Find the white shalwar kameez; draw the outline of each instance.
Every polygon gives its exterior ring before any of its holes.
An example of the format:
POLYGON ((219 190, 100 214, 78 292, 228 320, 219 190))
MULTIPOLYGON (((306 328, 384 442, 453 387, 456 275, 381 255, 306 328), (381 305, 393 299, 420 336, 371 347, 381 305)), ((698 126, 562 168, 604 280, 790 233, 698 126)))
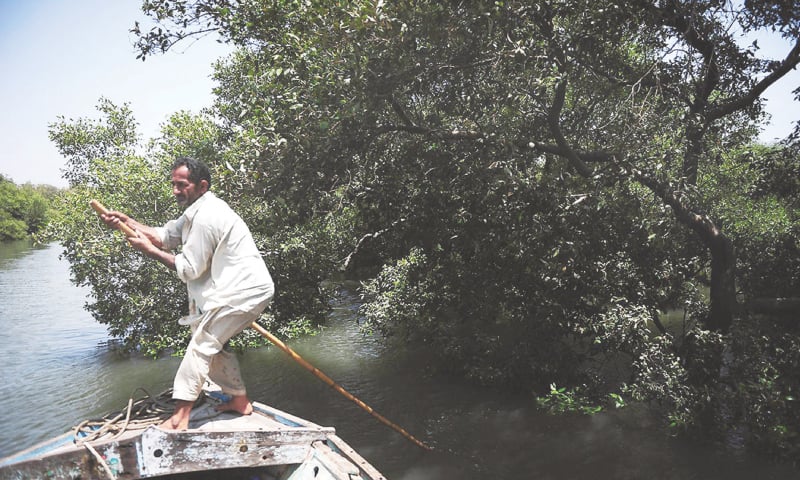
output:
POLYGON ((179 323, 191 326, 192 337, 174 380, 173 399, 193 401, 199 397, 206 380, 222 388, 223 392, 230 395, 245 395, 246 391, 235 354, 222 350, 225 343, 255 321, 274 296, 274 283, 246 224, 226 203, 211 192, 206 192, 187 208, 179 218, 157 228, 164 249, 172 250, 182 245, 182 251, 175 256, 175 265, 178 277, 188 285, 189 315, 181 319, 179 323))

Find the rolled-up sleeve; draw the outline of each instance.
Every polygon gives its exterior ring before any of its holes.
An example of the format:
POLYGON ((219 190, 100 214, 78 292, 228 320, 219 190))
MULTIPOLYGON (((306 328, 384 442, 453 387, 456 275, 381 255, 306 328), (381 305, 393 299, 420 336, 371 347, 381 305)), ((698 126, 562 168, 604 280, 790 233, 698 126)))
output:
POLYGON ((179 277, 182 281, 187 282, 209 275, 212 259, 218 240, 216 237, 216 229, 205 226, 202 228, 190 228, 189 232, 183 245, 182 252, 176 255, 175 260, 176 271, 179 277))
POLYGON ((166 250, 172 250, 178 247, 182 242, 181 238, 182 230, 186 218, 182 216, 177 219, 167 222, 164 226, 155 228, 156 231, 162 243, 162 248, 166 250))

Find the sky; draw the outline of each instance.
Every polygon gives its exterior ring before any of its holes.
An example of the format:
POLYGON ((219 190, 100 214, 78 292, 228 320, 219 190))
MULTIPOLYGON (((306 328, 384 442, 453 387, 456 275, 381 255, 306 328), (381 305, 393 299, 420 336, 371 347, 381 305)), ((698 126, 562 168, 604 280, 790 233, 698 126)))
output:
MULTIPOLYGON (((212 103, 212 65, 215 60, 228 54, 231 48, 218 44, 213 37, 207 37, 190 45, 178 45, 177 50, 149 57, 145 62, 137 59, 133 48, 134 36, 128 32, 136 20, 147 21, 140 9, 141 0, 0 0, 0 143, 0 173, 18 184, 29 183, 67 187, 67 182, 60 177, 65 163, 48 136, 48 125, 57 121, 60 116, 68 120, 81 118, 100 119, 96 106, 102 96, 119 105, 129 103, 143 140, 155 137, 171 114, 181 110, 196 112, 212 103)), ((768 143, 788 134, 794 122, 800 119, 800 104, 794 101, 790 90, 800 86, 800 71, 795 71, 767 92, 767 107, 773 117, 773 124, 764 131, 760 139, 768 143)), ((767 49, 779 44, 762 39, 759 43, 767 49)))
POLYGON ((146 61, 137 60, 133 45, 135 38, 129 31, 137 20, 144 24, 147 20, 140 8, 142 0, 0 0, 0 137, 0 173, 17 183, 47 184, 59 187, 68 186, 60 174, 66 163, 48 137, 48 125, 57 121, 59 116, 69 119, 88 118, 99 121, 101 115, 96 108, 102 96, 119 105, 128 103, 139 126, 138 131, 144 140, 157 136, 161 126, 176 111, 187 110, 195 113, 212 104, 212 63, 230 52, 230 47, 219 44, 210 35, 190 45, 177 45, 177 50, 148 57, 146 61))

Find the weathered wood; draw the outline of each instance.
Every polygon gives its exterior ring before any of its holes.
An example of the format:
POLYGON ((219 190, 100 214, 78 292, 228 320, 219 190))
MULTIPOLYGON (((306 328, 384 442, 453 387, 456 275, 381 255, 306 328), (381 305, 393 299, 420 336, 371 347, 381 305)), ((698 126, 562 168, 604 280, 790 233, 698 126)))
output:
POLYGON ((386 480, 384 476, 373 466, 359 454, 342 439, 334 434, 329 435, 327 444, 336 452, 342 455, 359 468, 361 477, 376 480, 386 480))
POLYGON ((326 439, 326 433, 315 430, 295 430, 252 432, 167 432, 151 427, 143 433, 139 445, 139 467, 141 476, 150 476, 204 470, 272 465, 296 464, 305 461, 313 442, 326 439))
MULTIPOLYGON (((136 478, 203 470, 291 464, 302 463, 308 455, 313 443, 326 440, 332 429, 300 428, 273 431, 191 431, 169 432, 150 426, 139 435, 122 441, 110 441, 91 444, 115 475, 131 478, 136 478)), ((5 469, 0 470, 0 479, 42 478, 43 473, 50 478, 108 478, 106 474, 96 458, 87 449, 73 445, 69 450, 40 459, 15 464, 16 473, 5 469)))
POLYGON ((66 434, 0 461, 0 480, 55 479, 131 479, 177 474, 205 473, 226 469, 256 468, 260 471, 286 471, 286 479, 385 480, 383 476, 337 436, 333 428, 323 427, 262 404, 254 403, 254 414, 247 416, 214 413, 212 405, 196 410, 190 424, 191 430, 165 431, 153 426, 137 431, 127 431, 115 438, 110 434, 90 442, 91 448, 74 440, 72 434, 66 434))
POLYGON ((7 480, 30 480, 46 478, 53 479, 89 479, 100 478, 92 472, 88 462, 90 454, 87 451, 86 454, 74 459, 65 459, 53 457, 46 458, 36 461, 31 461, 20 464, 16 464, 12 468, 5 468, 0 471, 0 479, 7 480))

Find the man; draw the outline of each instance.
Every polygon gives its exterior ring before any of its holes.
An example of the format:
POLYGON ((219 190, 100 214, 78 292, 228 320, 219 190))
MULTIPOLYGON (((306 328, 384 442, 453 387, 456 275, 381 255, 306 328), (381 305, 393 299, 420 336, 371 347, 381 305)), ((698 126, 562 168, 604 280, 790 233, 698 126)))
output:
POLYGON ((193 158, 181 157, 173 163, 171 175, 173 194, 185 211, 179 218, 157 228, 145 225, 120 212, 112 211, 101 217, 108 227, 115 228, 123 222, 136 232, 137 236, 127 238, 132 247, 176 271, 179 278, 187 284, 190 314, 179 322, 191 326, 192 338, 174 379, 173 394, 177 404, 173 415, 160 426, 166 430, 187 430, 192 406, 201 393, 206 380, 220 387, 231 399, 228 403, 218 406, 219 410, 249 415, 253 409, 246 392, 235 354, 223 350, 224 343, 254 322, 273 297, 274 291, 273 281, 248 228, 242 219, 222 200, 209 191, 211 179, 208 167, 193 158), (184 246, 179 254, 170 252, 180 245, 184 246))

